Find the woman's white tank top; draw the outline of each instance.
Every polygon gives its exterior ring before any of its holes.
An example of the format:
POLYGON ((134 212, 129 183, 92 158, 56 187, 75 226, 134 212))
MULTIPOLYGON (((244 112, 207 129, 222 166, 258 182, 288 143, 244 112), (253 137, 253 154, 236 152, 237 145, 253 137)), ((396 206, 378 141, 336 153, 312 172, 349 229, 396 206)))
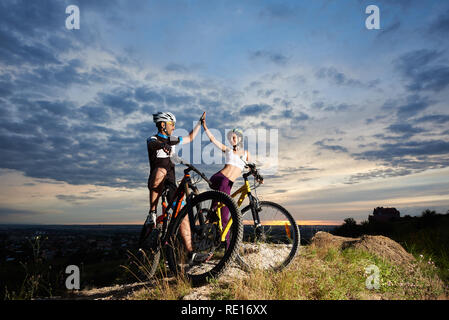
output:
POLYGON ((225 154, 225 164, 229 164, 237 167, 243 170, 245 163, 242 159, 243 158, 244 159, 246 160, 247 156, 247 152, 245 150, 244 156, 243 154, 242 158, 240 157, 234 153, 232 149, 226 149, 225 154))

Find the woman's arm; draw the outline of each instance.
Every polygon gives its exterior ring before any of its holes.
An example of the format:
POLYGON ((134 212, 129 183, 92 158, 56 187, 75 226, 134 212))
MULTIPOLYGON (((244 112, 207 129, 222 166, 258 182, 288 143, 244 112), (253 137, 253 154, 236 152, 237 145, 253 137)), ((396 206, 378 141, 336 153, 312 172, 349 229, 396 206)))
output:
POLYGON ((223 152, 225 152, 227 149, 227 147, 217 140, 209 130, 206 125, 205 120, 203 122, 203 126, 205 131, 211 142, 215 145, 223 152))

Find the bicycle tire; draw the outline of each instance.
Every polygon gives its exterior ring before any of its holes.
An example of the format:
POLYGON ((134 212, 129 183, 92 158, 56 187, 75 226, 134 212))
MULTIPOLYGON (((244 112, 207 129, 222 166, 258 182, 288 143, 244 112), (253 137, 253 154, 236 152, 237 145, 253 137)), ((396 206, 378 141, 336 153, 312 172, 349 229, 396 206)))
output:
MULTIPOLYGON (((169 229, 170 238, 169 243, 166 247, 166 254, 168 263, 171 270, 175 275, 184 275, 195 286, 204 285, 209 279, 218 277, 224 272, 235 257, 241 241, 243 233, 243 228, 240 211, 234 200, 228 195, 222 192, 211 190, 199 194, 193 197, 191 204, 192 210, 202 203, 207 201, 224 203, 229 208, 230 216, 233 221, 230 231, 230 239, 228 245, 221 245, 219 248, 224 251, 222 258, 217 250, 217 256, 206 263, 201 264, 201 266, 206 264, 213 265, 210 261, 216 261, 216 264, 210 269, 200 270, 197 274, 190 273, 183 263, 183 256, 186 252, 179 231, 181 223, 188 214, 188 205, 184 206, 169 229)), ((199 213, 194 211, 195 221, 199 220, 197 216, 199 213)), ((206 226, 213 225, 211 223, 206 226)))
POLYGON ((146 228, 145 224, 142 228, 141 236, 139 240, 138 250, 136 254, 131 257, 131 262, 133 266, 132 270, 135 274, 139 281, 143 281, 150 280, 155 274, 161 258, 161 252, 159 242, 159 229, 153 229, 149 234, 145 235, 145 228, 146 228))
MULTIPOLYGON (((300 233, 298 225, 290 213, 282 206, 276 203, 268 201, 261 201, 260 204, 261 211, 259 212, 259 216, 262 225, 264 224, 263 217, 264 210, 271 209, 275 210, 283 217, 277 218, 277 221, 288 221, 288 228, 292 238, 291 243, 291 247, 289 253, 285 255, 285 260, 283 257, 278 263, 277 261, 281 255, 279 254, 275 255, 271 253, 271 257, 264 257, 262 253, 264 249, 261 244, 252 251, 258 255, 254 262, 250 263, 250 253, 245 258, 243 253, 245 250, 245 241, 249 238, 248 233, 251 234, 255 229, 254 225, 244 228, 244 234, 240 250, 239 251, 236 256, 236 261, 244 270, 249 271, 255 268, 262 269, 271 269, 275 271, 281 270, 288 266, 293 260, 297 253, 300 245, 300 233), (262 261, 262 259, 271 261, 262 261)), ((249 205, 241 210, 242 214, 242 219, 249 218, 252 220, 251 205, 249 205)), ((288 252, 288 245, 280 247, 284 250, 288 252)), ((265 249, 265 254, 270 255, 269 251, 265 249)), ((277 229, 282 229, 282 224, 278 224, 281 226, 277 229)), ((284 226, 287 234, 287 225, 284 226)), ((273 229, 274 226, 268 226, 273 229)), ((280 242, 285 238, 277 241, 280 242)), ((256 238, 254 237, 253 243, 254 242, 256 238)), ((279 243, 277 246, 281 246, 279 243)))

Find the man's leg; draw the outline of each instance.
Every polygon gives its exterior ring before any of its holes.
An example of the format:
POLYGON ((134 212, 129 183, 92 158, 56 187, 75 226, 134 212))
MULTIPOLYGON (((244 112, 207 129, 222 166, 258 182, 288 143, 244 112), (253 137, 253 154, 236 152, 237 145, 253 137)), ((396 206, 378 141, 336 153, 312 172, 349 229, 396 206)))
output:
MULTIPOLYGON (((184 244, 185 247, 188 252, 192 252, 193 251, 191 239, 191 232, 189 220, 188 215, 182 220, 180 227, 180 233, 183 240, 184 244)), ((176 184, 173 177, 172 179, 170 175, 170 177, 168 177, 166 181, 166 185, 169 189, 168 197, 171 202, 170 204, 170 205, 174 204, 172 202, 175 201, 174 197, 176 190, 176 184)))
MULTIPOLYGON (((150 212, 151 213, 155 213, 157 209, 158 202, 161 194, 162 194, 164 183, 163 183, 167 174, 167 170, 164 168, 157 168, 152 171, 148 181, 149 194, 150 212)), ((154 223, 156 222, 155 220, 154 223)))
POLYGON ((163 181, 166 174, 166 170, 162 168, 155 168, 150 174, 147 185, 149 189, 149 201, 150 209, 140 235, 139 240, 139 247, 143 245, 143 242, 148 236, 152 231, 156 224, 156 220, 157 216, 156 212, 158 200, 162 192, 163 181))
POLYGON ((191 230, 188 216, 186 216, 181 223, 180 228, 180 232, 181 236, 183 239, 185 247, 188 252, 192 252, 193 250, 191 239, 191 230))

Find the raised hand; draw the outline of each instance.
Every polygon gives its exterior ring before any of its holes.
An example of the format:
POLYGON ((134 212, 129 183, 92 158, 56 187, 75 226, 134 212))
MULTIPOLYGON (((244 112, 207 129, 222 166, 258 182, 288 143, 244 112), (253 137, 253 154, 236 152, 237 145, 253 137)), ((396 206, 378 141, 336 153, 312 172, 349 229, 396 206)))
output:
POLYGON ((201 115, 200 121, 203 127, 205 127, 206 124, 205 123, 206 119, 205 121, 206 116, 206 112, 203 112, 202 117, 201 115))

